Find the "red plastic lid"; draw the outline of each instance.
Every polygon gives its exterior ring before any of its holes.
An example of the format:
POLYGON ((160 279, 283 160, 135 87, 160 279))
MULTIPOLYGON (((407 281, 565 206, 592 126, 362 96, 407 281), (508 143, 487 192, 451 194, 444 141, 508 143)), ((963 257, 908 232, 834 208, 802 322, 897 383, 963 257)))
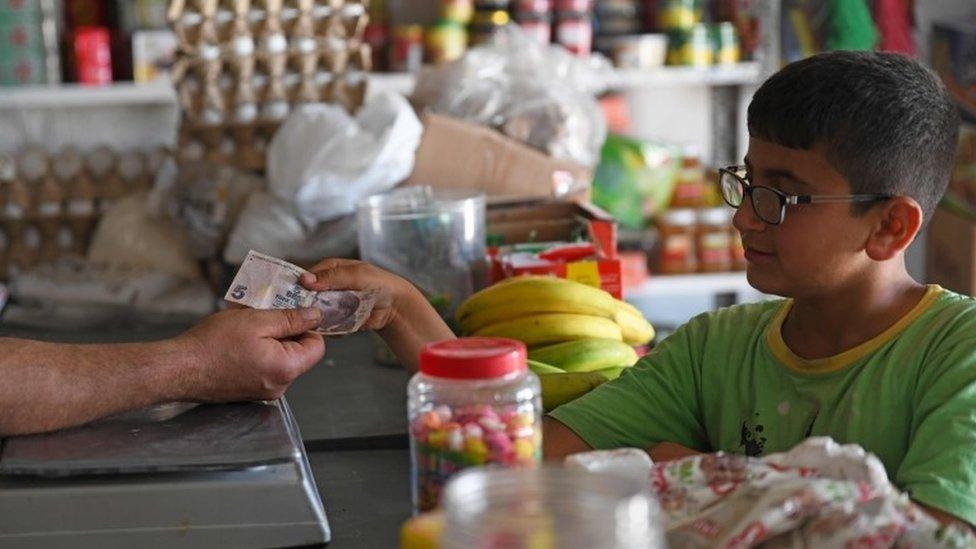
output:
POLYGON ((430 343, 423 348, 420 355, 420 371, 425 374, 436 377, 459 379, 482 379, 499 377, 512 373, 526 370, 527 351, 524 343, 514 340, 501 338, 479 337, 469 337, 430 343))

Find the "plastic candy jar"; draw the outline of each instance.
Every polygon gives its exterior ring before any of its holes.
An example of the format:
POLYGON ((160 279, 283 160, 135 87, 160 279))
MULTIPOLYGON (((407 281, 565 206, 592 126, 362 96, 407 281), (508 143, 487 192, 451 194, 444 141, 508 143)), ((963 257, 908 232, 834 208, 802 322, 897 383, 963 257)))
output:
POLYGON ((452 475, 466 467, 486 465, 510 468, 535 467, 540 463, 542 448, 541 420, 542 408, 540 384, 537 376, 526 369, 526 347, 520 342, 506 339, 473 337, 430 343, 421 351, 420 372, 414 375, 408 386, 408 416, 410 427, 412 495, 415 511, 427 511, 437 506, 443 486, 452 475))

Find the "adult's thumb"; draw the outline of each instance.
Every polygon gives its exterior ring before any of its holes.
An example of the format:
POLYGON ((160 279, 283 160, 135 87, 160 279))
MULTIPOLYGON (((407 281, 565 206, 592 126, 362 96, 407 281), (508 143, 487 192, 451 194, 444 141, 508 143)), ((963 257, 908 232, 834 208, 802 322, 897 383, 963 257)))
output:
POLYGON ((298 336, 317 327, 321 319, 321 312, 314 308, 306 308, 302 309, 269 310, 261 311, 256 311, 260 316, 262 335, 278 339, 298 336))

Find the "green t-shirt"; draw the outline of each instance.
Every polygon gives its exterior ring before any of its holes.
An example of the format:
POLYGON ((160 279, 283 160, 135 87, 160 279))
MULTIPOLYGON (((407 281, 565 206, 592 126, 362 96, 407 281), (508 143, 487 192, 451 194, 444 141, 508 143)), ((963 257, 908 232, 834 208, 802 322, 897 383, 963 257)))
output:
POLYGON ((809 436, 829 436, 840 443, 855 443, 880 457, 894 483, 914 499, 976 524, 976 300, 931 285, 918 305, 888 330, 862 345, 836 356, 808 361, 792 353, 782 339, 780 328, 792 302, 781 300, 741 305, 699 315, 667 338, 636 366, 577 400, 555 409, 551 414, 594 448, 631 447, 645 448, 666 440, 698 450, 763 455, 788 450, 809 436))

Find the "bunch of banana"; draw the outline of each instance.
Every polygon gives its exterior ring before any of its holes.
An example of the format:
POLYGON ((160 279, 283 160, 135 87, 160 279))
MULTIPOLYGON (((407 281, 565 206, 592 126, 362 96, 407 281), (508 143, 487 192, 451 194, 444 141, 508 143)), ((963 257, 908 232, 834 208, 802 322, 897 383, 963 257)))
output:
POLYGON ((631 346, 644 345, 654 338, 654 329, 636 308, 613 297, 605 291, 582 283, 556 277, 528 275, 507 279, 475 294, 462 303, 457 312, 457 322, 467 335, 506 337, 520 340, 532 347, 587 338, 615 339, 631 346))

